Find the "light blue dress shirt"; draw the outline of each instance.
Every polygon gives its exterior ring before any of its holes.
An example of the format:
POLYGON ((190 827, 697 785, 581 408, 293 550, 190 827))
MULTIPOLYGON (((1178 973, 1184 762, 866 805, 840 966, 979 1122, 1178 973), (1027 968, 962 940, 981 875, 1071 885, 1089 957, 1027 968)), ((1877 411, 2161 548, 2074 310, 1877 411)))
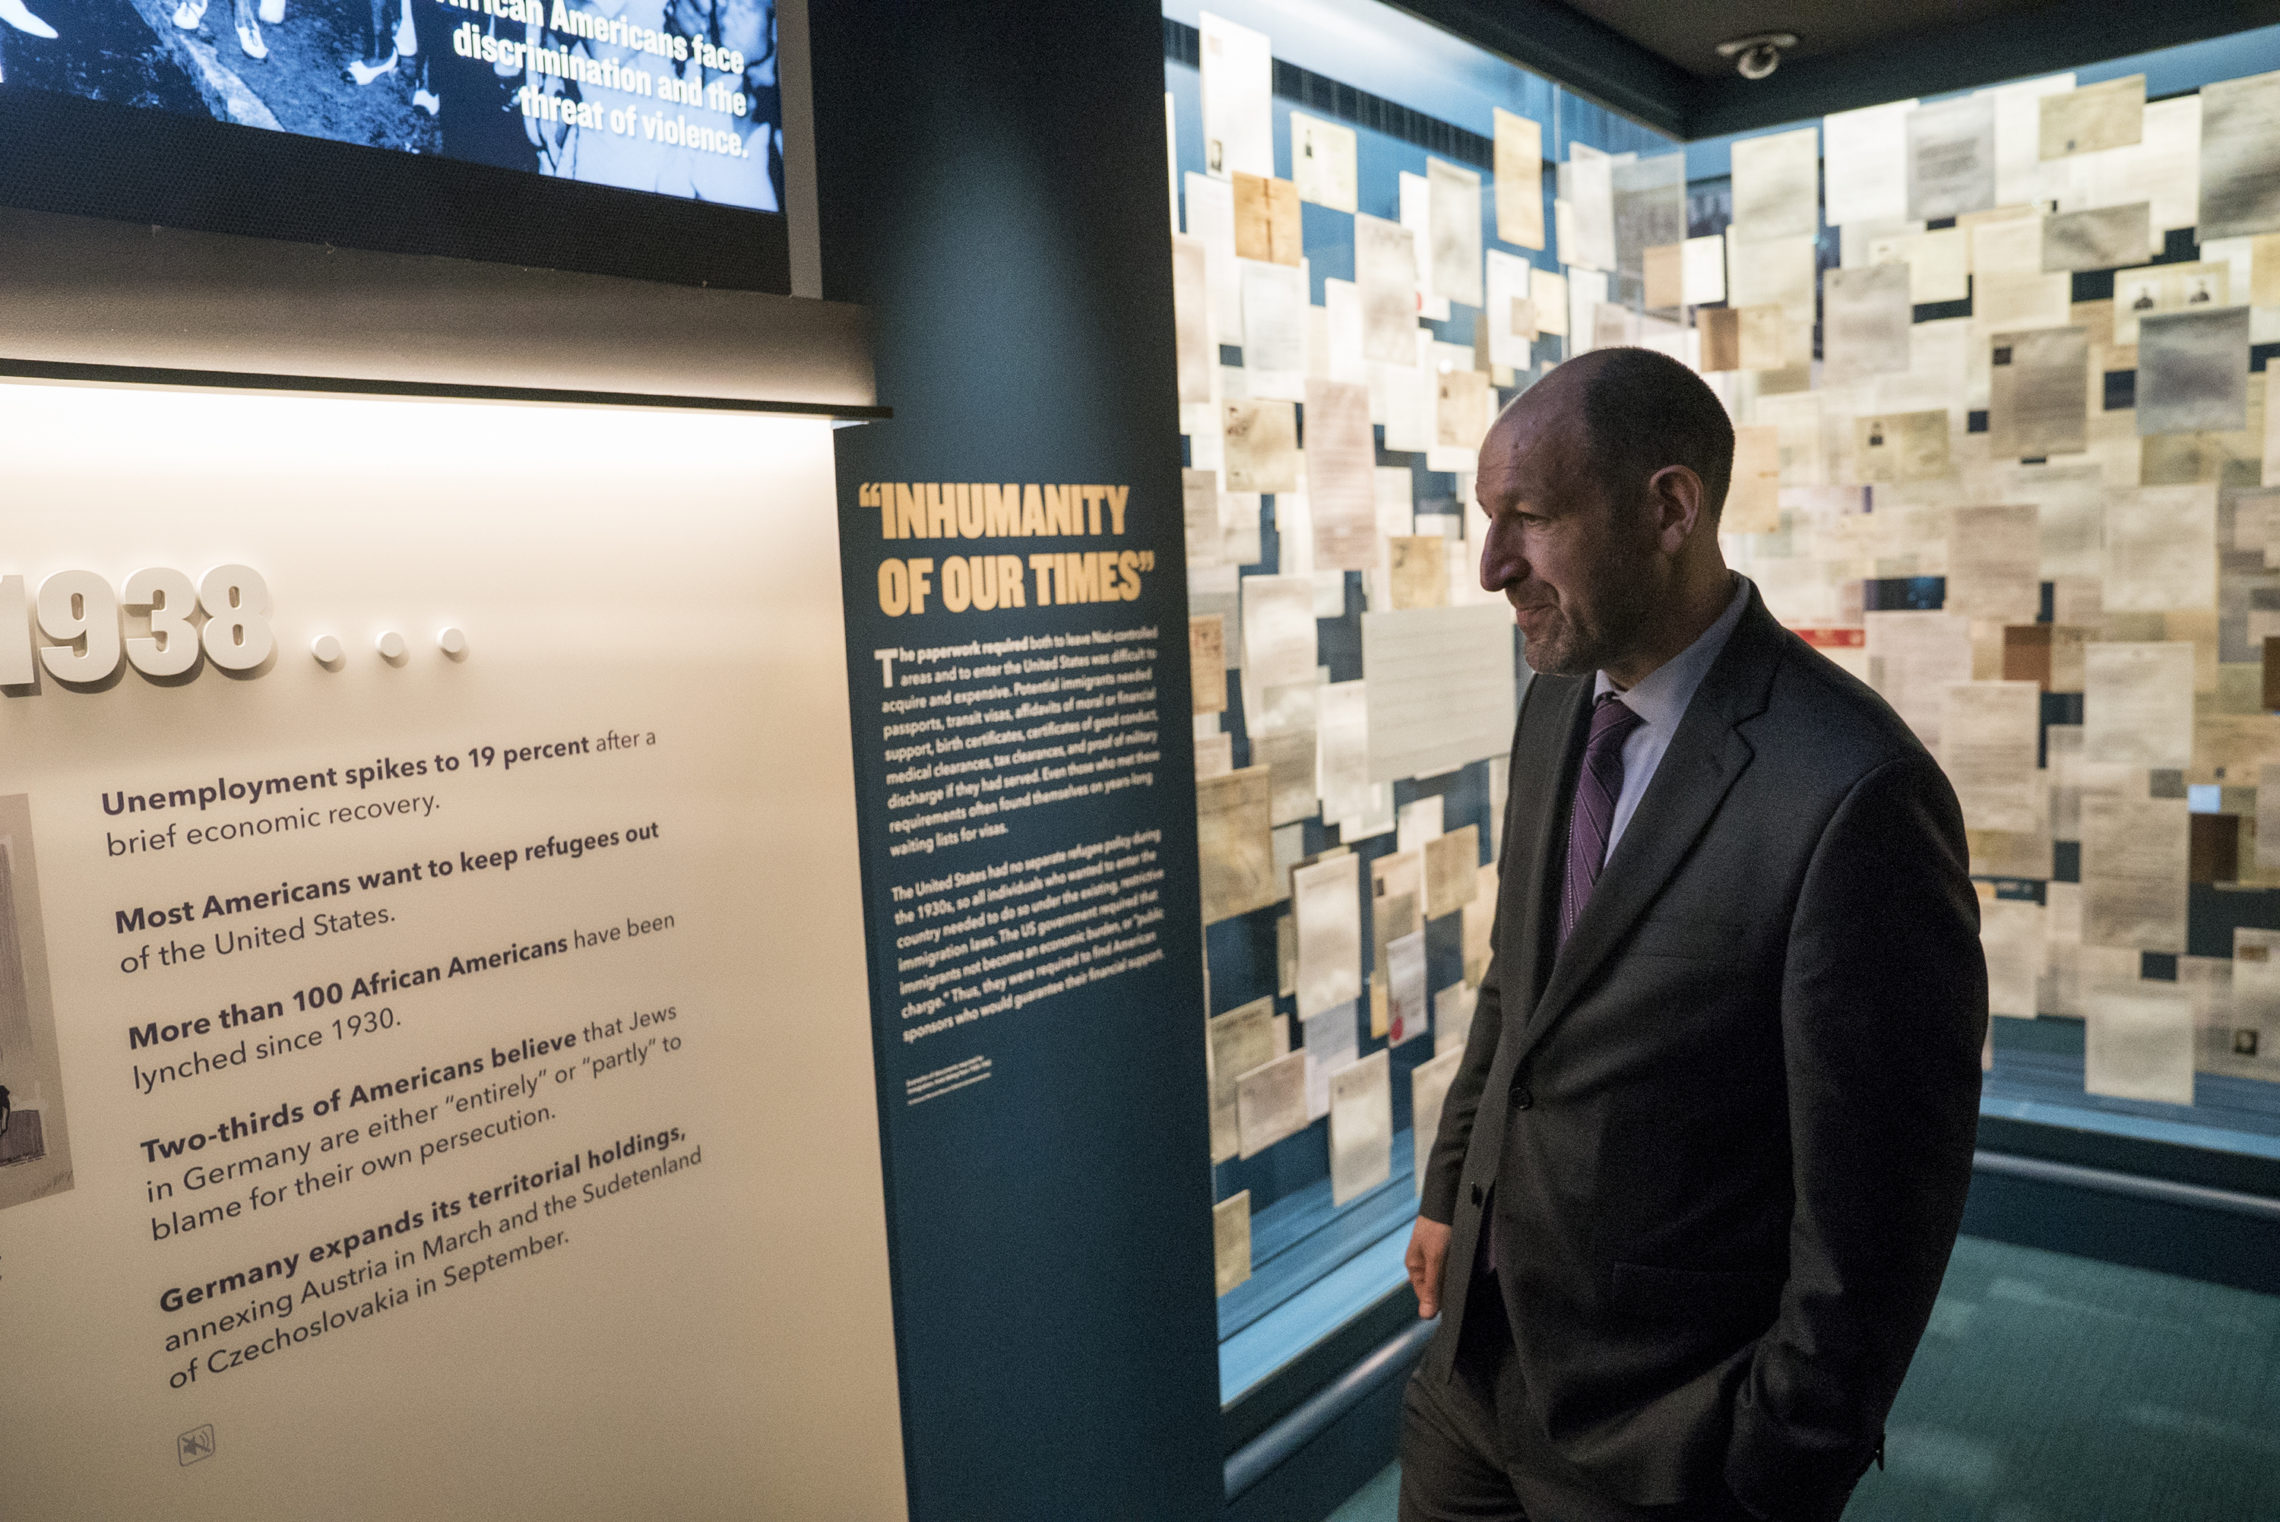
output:
POLYGON ((1723 613, 1691 645, 1624 692, 1603 670, 1597 674, 1594 697, 1614 691, 1642 721, 1625 740, 1623 748, 1623 781, 1610 828, 1607 852, 1610 861, 1699 686, 1736 627, 1749 599, 1751 584, 1746 577, 1734 573, 1735 590, 1723 613))

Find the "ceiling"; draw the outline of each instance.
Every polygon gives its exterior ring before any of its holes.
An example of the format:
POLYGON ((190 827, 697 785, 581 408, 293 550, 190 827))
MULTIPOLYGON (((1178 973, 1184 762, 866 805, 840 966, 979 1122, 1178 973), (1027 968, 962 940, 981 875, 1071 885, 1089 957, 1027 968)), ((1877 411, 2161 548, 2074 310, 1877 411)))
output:
POLYGON ((1780 30, 1798 35, 1799 45, 1785 54, 1785 63, 1890 45, 1997 15, 2043 9, 2044 0, 1828 0, 1575 0, 1566 0, 1568 7, 1693 75, 1719 79, 1735 75, 1734 64, 1715 53, 1716 42, 1780 30))
POLYGON ((2280 23, 2280 0, 1393 0, 1405 9, 1558 81, 1585 96, 1686 141, 1746 131, 1895 99, 1967 89, 2280 23), (1768 31, 1790 31, 1801 39, 1772 77, 1745 81, 1714 50, 1719 41, 1768 31))

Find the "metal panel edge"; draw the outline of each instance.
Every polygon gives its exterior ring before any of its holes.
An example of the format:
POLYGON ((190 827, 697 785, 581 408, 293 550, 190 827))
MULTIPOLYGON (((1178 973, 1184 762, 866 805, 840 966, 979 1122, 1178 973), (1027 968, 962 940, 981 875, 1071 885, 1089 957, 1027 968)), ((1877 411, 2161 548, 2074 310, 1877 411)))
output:
POLYGON ((807 0, 778 0, 779 73, 783 116, 785 200, 788 225, 791 294, 800 297, 822 297, 822 284, 807 0))
POLYGON ((268 386, 285 379, 363 383, 314 389, 407 389, 438 394, 578 393, 589 397, 695 399, 864 415, 876 406, 868 313, 849 304, 436 257, 381 253, 7 209, 0 211, 0 356, 15 362, 250 377, 268 386))

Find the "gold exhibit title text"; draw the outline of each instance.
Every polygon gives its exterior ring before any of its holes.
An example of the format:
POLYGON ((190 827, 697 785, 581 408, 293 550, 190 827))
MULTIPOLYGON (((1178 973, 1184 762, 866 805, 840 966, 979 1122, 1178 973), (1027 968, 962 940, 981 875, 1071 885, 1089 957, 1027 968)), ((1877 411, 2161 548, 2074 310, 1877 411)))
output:
MULTIPOLYGON (((886 557, 877 569, 880 610, 891 617, 927 613, 934 599, 948 613, 1134 600, 1142 593, 1142 574, 1154 570, 1154 551, 1109 549, 1002 554, 886 557)), ((935 539, 948 540, 1125 536, 1130 486, 1094 485, 897 482, 862 484, 858 503, 880 511, 882 537, 891 540, 935 539)))

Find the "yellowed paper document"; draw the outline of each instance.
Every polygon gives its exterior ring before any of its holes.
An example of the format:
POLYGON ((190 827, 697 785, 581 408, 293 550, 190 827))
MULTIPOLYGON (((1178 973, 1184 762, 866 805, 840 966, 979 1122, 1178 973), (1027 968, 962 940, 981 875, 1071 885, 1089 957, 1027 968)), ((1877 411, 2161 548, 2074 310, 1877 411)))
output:
POLYGON ((1967 829, 2032 834, 2042 827, 2039 790, 2046 785, 2037 770, 2041 686, 2024 680, 1957 683, 1946 688, 1941 728, 1940 762, 1958 796, 1967 829))
POLYGON ((1431 188, 1430 250, 1432 291, 1439 298, 1476 307, 1482 305, 1482 188, 1478 172, 1428 156, 1426 177, 1431 188))
POLYGON ((2194 1050, 2197 1026, 2194 1002, 2187 992, 2140 983, 2132 992, 2101 988, 2085 995, 2085 1089, 2089 1094, 2190 1105, 2194 1100, 2194 1050))
POLYGON ((1827 271, 1822 281, 1822 305, 1825 379, 1833 385, 1873 375, 1903 373, 1910 369, 1912 306, 1909 271, 1906 265, 1885 264, 1856 269, 1827 271))
POLYGON ((2081 452, 2088 447, 2088 331, 2079 327, 2056 327, 1997 333, 1992 337, 1988 449, 1996 459, 2018 459, 2081 452))
POLYGON ((1392 586, 1391 606, 1395 609, 1430 608, 1447 606, 1449 586, 1448 561, 1449 540, 1441 534, 1391 537, 1387 540, 1392 586))
POLYGON ((1364 667, 1373 683, 1370 741, 1372 780, 1388 782, 1507 753, 1514 719, 1515 633, 1509 608, 1501 603, 1366 613, 1362 617, 1364 667))
POLYGON ((1250 1195, 1247 1189, 1215 1205, 1213 1212, 1216 1292, 1221 1296, 1248 1280, 1253 1269, 1250 1226, 1250 1195))
POLYGON ((1498 108, 1493 108, 1496 238, 1517 247, 1540 250, 1544 245, 1541 126, 1535 121, 1498 108))
POLYGON ((2138 143, 2142 138, 2146 95, 2146 76, 2138 74, 2043 97, 2040 103, 2040 158, 2047 160, 2117 148, 2138 143))
POLYGON ((1746 244, 1781 238, 1815 235, 1819 229, 1820 133, 1814 125, 1794 130, 1739 139, 1733 143, 1731 155, 1733 222, 1739 242, 1746 244))
POLYGON ((1434 837, 1425 848, 1426 914, 1433 919, 1460 910, 1474 896, 1479 858, 1479 832, 1477 824, 1467 824, 1459 829, 1434 837))
POLYGON ((1357 174, 1356 133, 1349 127, 1293 110, 1291 117, 1293 176, 1299 199, 1349 213, 1357 211, 1357 174))
POLYGON ((1420 1192, 1429 1168, 1430 1158, 1447 1094, 1462 1058, 1461 1049, 1437 1051, 1436 1057, 1412 1069, 1413 1152, 1415 1181, 1420 1192))
POLYGON ((1304 380, 1309 367, 1310 339, 1306 271, 1300 267, 1238 259, 1238 275, 1241 285, 1244 318, 1241 336, 1250 399, 1302 400, 1304 380))
POLYGON ((1721 530, 1732 533, 1771 533, 1780 527, 1779 491, 1781 474, 1779 428, 1773 425, 1743 425, 1735 429, 1735 451, 1728 496, 1720 520, 1721 530))
POLYGON ((1199 68, 1206 167, 1210 175, 1222 178, 1238 171, 1266 177, 1274 172, 1271 43, 1267 35, 1204 11, 1199 18, 1199 68))
POLYGON ((2280 230, 2280 71, 2246 77, 2210 83, 2201 89, 2200 195, 2197 231, 2201 242, 2280 230))
POLYGON ((1383 1048, 1330 1075, 1330 1149, 1334 1207, 1342 1205, 1386 1182, 1390 1178, 1392 1131, 1389 1051, 1383 1048))
POLYGON ((1267 766, 1255 765, 1212 778, 1199 778, 1197 785, 1200 876, 1204 919, 1206 924, 1273 905, 1283 896, 1272 861, 1270 775, 1267 766))
POLYGON ((1995 112, 1993 102, 1982 97, 1968 97, 1917 108, 1905 119, 1908 148, 1908 218, 1937 221, 1996 205, 1995 112))
POLYGON ((2137 431, 2141 436, 2190 432, 2230 433, 2247 428, 2250 381, 2250 308, 2210 307, 2147 315, 2140 319, 2137 344, 2138 358, 2135 403, 2137 431))
POLYGON ((1415 365, 1418 324, 1417 259, 1412 231, 1398 223, 1363 214, 1355 218, 1355 266, 1362 313, 1364 358, 1372 363, 1405 366, 1415 365))
POLYGON ((2176 954, 2185 951, 2188 862, 2188 817, 2186 801, 2094 794, 2082 798, 2082 836, 2083 940, 2085 944, 2176 954))
POLYGON ((2194 646, 2187 642, 2158 642, 2098 642, 2084 646, 2083 760, 2090 762, 2153 768, 2184 768, 2192 763, 2194 646))
POLYGON ((1239 1148, 1236 1096, 1240 1079, 1283 1054, 1286 1043, 1284 1023, 1275 1015, 1273 998, 1263 997, 1210 1019, 1206 1026, 1212 1085, 1212 1142, 1214 1163, 1234 1157, 1239 1148))
POLYGON ((1929 749, 1938 752, 1948 686, 1970 679, 1973 666, 1969 619, 1939 611, 1869 611, 1863 616, 1870 682, 1929 749))
POLYGON ((1246 399, 1224 402, 1225 476, 1229 491, 1277 493, 1297 491, 1299 458, 1295 408, 1290 401, 1246 399))
POLYGON ((1316 570, 1367 570, 1377 562, 1375 454, 1367 387, 1311 378, 1306 385, 1305 458, 1316 570))
POLYGON ((2106 554, 2103 605, 2108 614, 2213 608, 2216 604, 2218 585, 2216 548, 2217 488, 2214 482, 2110 491, 2103 511, 2106 554))
POLYGON ((2130 205, 2102 207, 2062 213, 2043 219, 2042 271, 2047 272, 2115 269, 2137 258, 2150 240, 2150 204, 2140 202, 2130 205))
POLYGON ((1191 671, 1193 675, 1193 713, 1219 713, 1226 708, 1226 686, 1224 678, 1224 620, 1219 614, 1190 617, 1191 655, 1191 671))
POLYGON ((1348 853, 1293 872, 1293 908, 1297 941, 1297 1008, 1302 1019, 1361 998, 1360 885, 1360 858, 1348 853))
POLYGON ((1239 1157, 1248 1158, 1305 1128, 1310 1119, 1307 1103, 1307 1054, 1301 1049, 1261 1066, 1238 1080, 1239 1157))
POLYGON ((1948 537, 1946 611, 1972 619, 2021 624, 2035 623, 2040 610, 2040 539, 2038 513, 2034 506, 1991 506, 1955 508, 1948 537))
POLYGON ((1906 119, 1918 103, 1912 99, 1827 115, 1822 120, 1822 155, 1824 163, 1823 215, 1828 225, 1837 226, 1899 221, 1907 217, 1907 148, 1906 119))
POLYGON ((1206 251, 1202 240, 1177 233, 1173 237, 1175 336, 1179 397, 1181 404, 1208 404, 1212 399, 1212 381, 1218 358, 1209 302, 1206 251))
POLYGON ((1990 1013, 2030 1019, 2037 1013, 2037 988, 2045 966, 2044 924, 2046 909, 2031 900, 2013 900, 1983 897, 1980 907, 1982 947, 1988 970, 1990 1013))
POLYGON ((1232 178, 1235 201, 1235 249, 1239 258, 1296 267, 1302 258, 1298 189, 1292 182, 1237 172, 1232 178))
POLYGON ((1950 455, 1950 416, 1944 408, 1927 411, 1861 416, 1855 422, 1855 453, 1858 480, 1864 483, 1912 483, 1945 479, 1953 472, 1950 455))

